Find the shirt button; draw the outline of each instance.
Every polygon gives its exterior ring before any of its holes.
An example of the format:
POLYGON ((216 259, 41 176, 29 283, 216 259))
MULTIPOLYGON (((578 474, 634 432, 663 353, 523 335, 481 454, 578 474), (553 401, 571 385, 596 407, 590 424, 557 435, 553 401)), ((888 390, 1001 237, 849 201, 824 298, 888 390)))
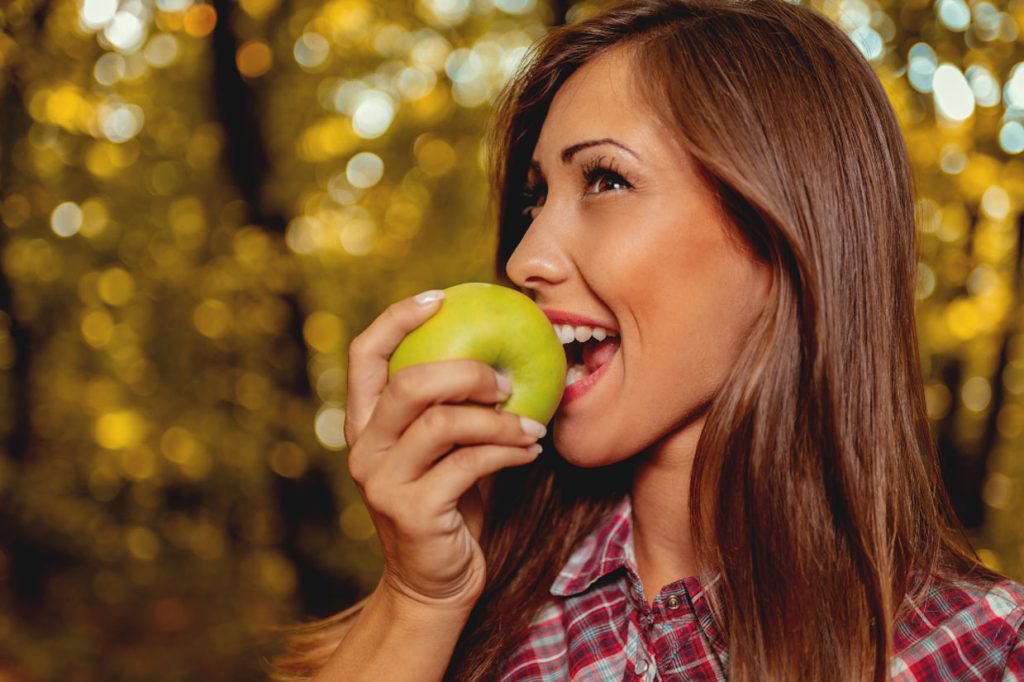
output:
POLYGON ((667 608, 670 610, 676 610, 681 607, 681 602, 680 598, 676 595, 670 595, 667 600, 667 608))
POLYGON ((649 667, 648 662, 644 659, 640 659, 635 665, 635 670, 636 674, 642 675, 646 673, 649 667))

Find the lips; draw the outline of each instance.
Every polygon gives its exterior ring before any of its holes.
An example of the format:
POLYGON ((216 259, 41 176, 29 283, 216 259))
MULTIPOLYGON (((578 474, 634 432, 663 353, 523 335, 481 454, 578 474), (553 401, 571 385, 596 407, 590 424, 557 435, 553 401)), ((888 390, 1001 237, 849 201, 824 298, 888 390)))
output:
POLYGON ((543 313, 548 317, 552 324, 566 324, 574 326, 580 326, 599 327, 611 330, 616 331, 615 327, 609 323, 599 320, 559 310, 542 308, 543 313))
POLYGON ((561 404, 565 405, 581 396, 597 383, 616 354, 621 344, 618 331, 614 325, 602 320, 560 310, 541 308, 555 327, 559 337, 563 343, 567 363, 566 386, 561 404), (573 340, 573 331, 578 340, 573 340))
MULTIPOLYGON (((559 408, 560 410, 571 403, 577 400, 593 388, 609 370, 608 368, 612 365, 618 350, 618 343, 613 346, 608 346, 609 350, 602 350, 602 353, 611 353, 611 357, 602 363, 598 365, 594 371, 578 379, 573 383, 566 387, 559 408)), ((570 368, 570 372, 576 371, 570 368)))

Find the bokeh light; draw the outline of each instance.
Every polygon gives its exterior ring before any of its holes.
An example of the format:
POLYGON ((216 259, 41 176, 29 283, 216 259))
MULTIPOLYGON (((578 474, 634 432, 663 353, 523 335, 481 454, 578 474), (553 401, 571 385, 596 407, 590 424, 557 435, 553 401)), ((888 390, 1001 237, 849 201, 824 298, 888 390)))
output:
POLYGON ((240 46, 236 54, 236 66, 241 75, 252 78, 262 76, 270 70, 273 60, 273 54, 268 44, 264 41, 256 39, 248 41, 240 46))
POLYGON ((352 127, 359 136, 368 139, 372 139, 380 137, 388 130, 395 116, 395 108, 392 98, 386 93, 378 90, 366 89, 361 91, 354 96, 354 102, 351 107, 352 127))
POLYGON ((377 155, 370 152, 361 152, 350 159, 346 166, 345 175, 350 184, 354 187, 365 189, 373 186, 379 182, 383 175, 384 169, 383 161, 377 155))
POLYGON ((314 69, 322 65, 328 57, 330 50, 330 45, 324 37, 316 33, 305 33, 296 40, 293 53, 296 62, 306 69, 314 69))
POLYGON ((975 109, 974 95, 963 73, 956 67, 950 64, 942 64, 935 71, 932 84, 935 102, 936 112, 948 119, 959 122, 970 118, 975 109))
POLYGON ((80 207, 76 203, 67 201, 58 205, 53 211, 50 218, 50 225, 54 233, 62 237, 69 237, 77 233, 81 229, 83 222, 83 214, 80 207))

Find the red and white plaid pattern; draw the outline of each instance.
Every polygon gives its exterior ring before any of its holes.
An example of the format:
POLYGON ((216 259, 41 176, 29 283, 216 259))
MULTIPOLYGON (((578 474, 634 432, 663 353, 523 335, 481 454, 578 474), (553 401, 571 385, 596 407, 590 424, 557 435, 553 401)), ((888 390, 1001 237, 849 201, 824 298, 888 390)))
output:
MULTIPOLYGON (((650 606, 644 598, 633 551, 630 499, 627 495, 613 513, 575 550, 550 589, 552 598, 534 621, 523 644, 510 659, 499 679, 503 682, 536 682, 645 680, 727 680, 728 653, 703 592, 716 581, 689 576, 664 587, 650 606)), ((951 583, 933 586, 917 608, 896 627, 890 672, 893 682, 981 680, 999 682, 1024 682, 1024 585, 1007 580, 985 588, 966 583, 951 583)))

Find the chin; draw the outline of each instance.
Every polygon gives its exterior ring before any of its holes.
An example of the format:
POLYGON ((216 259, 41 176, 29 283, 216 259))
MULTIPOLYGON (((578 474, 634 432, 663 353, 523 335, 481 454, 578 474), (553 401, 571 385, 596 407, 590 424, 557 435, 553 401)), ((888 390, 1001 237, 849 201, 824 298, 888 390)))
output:
POLYGON ((552 439, 558 454, 564 460, 575 467, 584 468, 597 468, 612 465, 629 458, 624 453, 608 451, 608 442, 596 442, 588 445, 587 439, 573 438, 560 431, 556 422, 552 439))

